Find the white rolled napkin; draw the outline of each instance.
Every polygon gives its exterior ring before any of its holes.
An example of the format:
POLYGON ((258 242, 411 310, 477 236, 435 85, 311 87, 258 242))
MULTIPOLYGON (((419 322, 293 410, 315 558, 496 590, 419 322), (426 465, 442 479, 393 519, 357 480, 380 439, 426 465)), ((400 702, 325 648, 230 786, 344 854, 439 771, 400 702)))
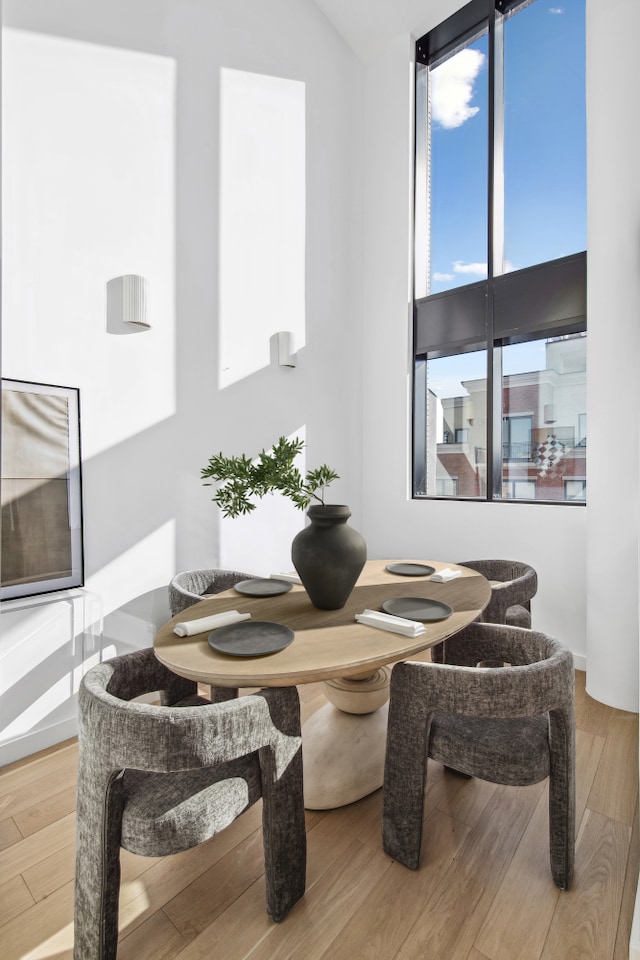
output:
POLYGON ((289 573, 291 574, 280 573, 276 574, 271 574, 269 578, 299 584, 303 583, 300 578, 297 574, 289 573))
POLYGON ((250 619, 251 613, 239 613, 236 609, 222 613, 216 614, 206 617, 179 623, 174 626, 173 632, 180 637, 190 636, 212 630, 238 622, 250 619))
POLYGON ((373 610, 366 609, 360 614, 356 614, 355 619, 360 623, 390 632, 396 633, 411 637, 416 637, 425 633, 426 629, 423 623, 373 610))
POLYGON ((461 576, 462 571, 458 570, 456 571, 449 568, 445 568, 437 572, 432 574, 430 580, 438 582, 446 582, 461 576))

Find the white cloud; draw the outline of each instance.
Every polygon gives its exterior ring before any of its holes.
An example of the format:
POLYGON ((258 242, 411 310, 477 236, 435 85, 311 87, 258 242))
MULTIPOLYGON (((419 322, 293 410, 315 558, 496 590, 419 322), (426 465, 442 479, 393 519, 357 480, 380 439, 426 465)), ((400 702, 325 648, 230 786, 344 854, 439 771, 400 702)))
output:
POLYGON ((450 281, 454 279, 454 274, 449 273, 433 272, 433 281, 450 281))
POLYGON ((486 58, 481 51, 467 47, 437 67, 433 69, 430 76, 432 85, 431 96, 432 117, 441 126, 448 129, 459 127, 478 112, 480 107, 469 105, 474 93, 473 86, 486 58))
POLYGON ((564 13, 564 8, 560 7, 551 7, 550 6, 549 11, 551 14, 560 15, 564 13))
POLYGON ((472 274, 481 277, 487 277, 487 263, 474 262, 470 263, 464 263, 461 261, 455 261, 453 268, 454 272, 460 274, 472 274))

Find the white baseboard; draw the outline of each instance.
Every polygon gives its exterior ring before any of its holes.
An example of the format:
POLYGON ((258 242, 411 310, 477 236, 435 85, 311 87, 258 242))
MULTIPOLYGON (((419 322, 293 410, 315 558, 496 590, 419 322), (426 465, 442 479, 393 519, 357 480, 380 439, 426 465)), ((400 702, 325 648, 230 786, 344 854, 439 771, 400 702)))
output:
POLYGON ((74 717, 32 732, 0 745, 0 766, 4 766, 60 743, 77 735, 78 731, 77 719, 74 717))
POLYGON ((574 668, 581 671, 586 672, 587 666, 587 660, 586 656, 582 655, 578 655, 573 653, 574 668))

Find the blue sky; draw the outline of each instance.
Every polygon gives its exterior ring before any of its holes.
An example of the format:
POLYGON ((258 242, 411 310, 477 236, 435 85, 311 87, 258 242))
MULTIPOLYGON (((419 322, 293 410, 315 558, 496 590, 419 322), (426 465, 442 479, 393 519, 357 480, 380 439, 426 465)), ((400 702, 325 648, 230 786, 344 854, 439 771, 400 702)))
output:
MULTIPOLYGON (((571 254, 586 249, 585 64, 585 0, 537 0, 505 21, 505 269, 519 269, 539 262, 571 254)), ((431 293, 486 278, 487 248, 487 58, 488 46, 486 34, 431 72, 432 91, 431 216, 431 293)))

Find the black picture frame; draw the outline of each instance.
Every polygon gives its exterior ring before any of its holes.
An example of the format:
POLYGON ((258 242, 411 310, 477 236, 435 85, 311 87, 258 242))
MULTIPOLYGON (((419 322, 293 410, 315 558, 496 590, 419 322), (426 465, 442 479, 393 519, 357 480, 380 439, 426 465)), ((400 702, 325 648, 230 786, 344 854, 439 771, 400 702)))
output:
POLYGON ((2 431, 1 476, 2 532, 0 562, 0 600, 9 600, 39 595, 84 586, 84 572, 80 401, 79 388, 2 378, 2 431))

